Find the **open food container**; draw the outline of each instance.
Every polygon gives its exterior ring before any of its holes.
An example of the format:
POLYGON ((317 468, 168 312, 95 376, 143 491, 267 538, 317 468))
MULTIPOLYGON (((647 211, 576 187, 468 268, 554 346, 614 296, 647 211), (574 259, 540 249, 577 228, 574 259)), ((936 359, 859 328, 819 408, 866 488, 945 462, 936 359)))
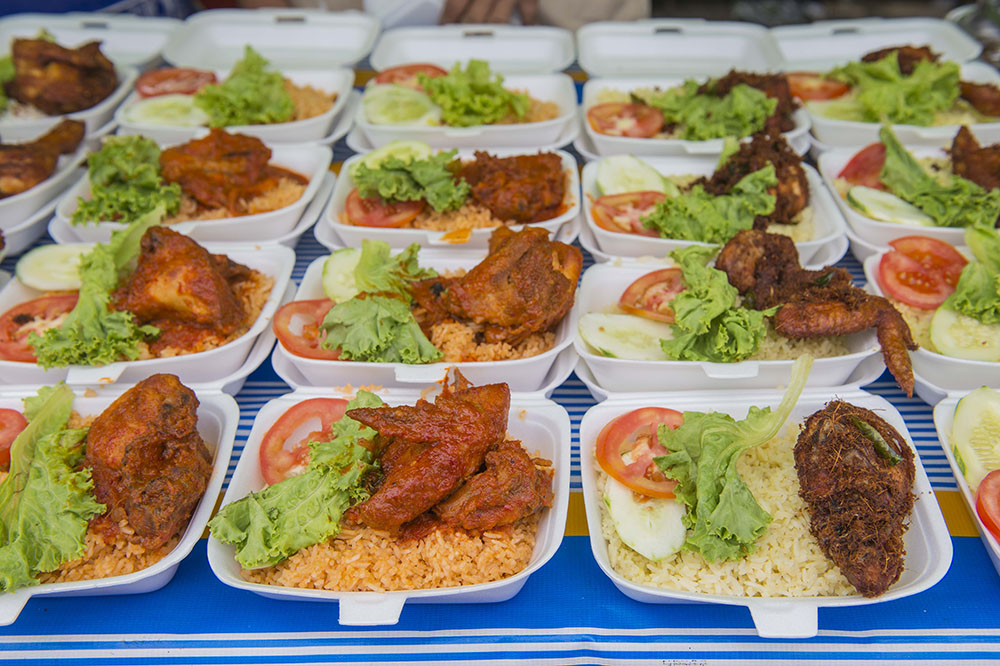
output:
MULTIPOLYGON (((630 260, 593 265, 584 272, 571 316, 573 329, 573 345, 601 388, 613 392, 695 390, 725 387, 732 389, 766 389, 788 385, 794 360, 749 360, 731 363, 716 363, 697 361, 646 361, 612 357, 601 354, 582 339, 577 329, 581 317, 588 313, 605 313, 614 310, 627 287, 643 275, 672 264, 630 260)), ((872 357, 880 358, 880 351, 874 330, 846 335, 849 351, 846 355, 815 359, 809 378, 808 386, 836 386, 845 384, 863 362, 872 357)))
MULTIPOLYGON (((280 342, 275 348, 273 362, 275 369, 284 380, 281 370, 290 367, 298 371, 287 378, 294 385, 326 386, 350 385, 357 386, 371 385, 396 388, 431 384, 442 379, 448 368, 455 367, 474 385, 507 382, 513 391, 537 391, 551 382, 550 373, 563 351, 571 347, 573 338, 570 312, 555 329, 556 340, 552 348, 538 355, 515 360, 463 362, 441 362, 425 364, 380 363, 305 358, 291 353, 280 342)), ((432 268, 439 272, 470 268, 478 264, 486 255, 485 251, 424 249, 419 254, 420 266, 432 268)), ((294 300, 308 300, 326 298, 322 286, 322 270, 327 257, 319 257, 310 264, 303 277, 294 300)))
MULTIPOLYGON (((289 233, 296 227, 308 207, 320 191, 332 160, 332 152, 329 147, 313 144, 280 144, 268 146, 273 151, 269 163, 289 170, 309 178, 301 197, 289 205, 267 212, 209 220, 183 222, 168 226, 199 241, 242 242, 272 241, 289 233)), ((61 199, 56 209, 56 226, 63 227, 83 242, 107 242, 113 231, 126 228, 126 224, 108 221, 97 221, 75 225, 71 223, 71 218, 78 207, 80 198, 90 199, 90 185, 89 174, 85 174, 61 199)))
POLYGON ((14 227, 19 226, 56 199, 81 173, 80 167, 84 162, 88 153, 82 144, 74 153, 59 156, 55 171, 47 179, 20 193, 0 199, 0 228, 5 234, 14 227))
MULTIPOLYGON (((359 247, 363 239, 387 241, 393 248, 404 248, 413 243, 431 247, 452 247, 459 246, 471 249, 486 249, 494 228, 471 229, 467 232, 385 227, 368 227, 349 224, 343 221, 347 197, 355 187, 351 172, 353 166, 364 159, 365 155, 355 155, 344 163, 329 206, 322 222, 331 227, 347 246, 359 247)), ((525 226, 540 227, 545 229, 554 237, 564 225, 573 223, 580 214, 580 195, 579 174, 575 158, 563 150, 553 150, 561 158, 566 181, 564 200, 561 213, 551 219, 526 225, 511 225, 512 229, 518 230, 525 226)), ((489 150, 493 156, 500 157, 536 153, 533 151, 506 149, 489 150)), ((474 151, 469 148, 458 151, 457 158, 463 160, 474 160, 474 151)))
MULTIPOLYGON (((576 148, 576 142, 579 138, 580 132, 579 124, 574 122, 566 126, 565 130, 551 143, 530 146, 530 150, 544 152, 558 149, 573 143, 576 148)), ((368 140, 367 136, 358 128, 354 128, 345 136, 345 142, 348 148, 356 153, 366 153, 376 148, 368 140)), ((360 103, 360 93, 355 92, 358 96, 360 103)), ((355 108, 351 113, 357 113, 355 108)))
MULTIPOLYGON (((580 428, 581 466, 584 500, 592 550, 599 567, 627 597, 646 603, 680 603, 703 602, 748 607, 759 636, 769 638, 807 638, 815 636, 818 630, 818 608, 851 607, 899 599, 929 589, 945 575, 952 560, 952 544, 948 530, 921 462, 914 449, 915 482, 912 488, 917 500, 910 516, 910 525, 904 536, 906 559, 901 577, 885 594, 876 598, 866 598, 857 593, 846 596, 782 597, 747 597, 682 591, 632 582, 612 568, 601 526, 602 498, 597 488, 597 475, 594 454, 597 437, 602 428, 614 418, 638 408, 654 406, 671 408, 680 411, 724 412, 736 418, 744 418, 750 406, 775 407, 782 397, 780 392, 770 391, 739 392, 724 390, 718 391, 633 394, 626 396, 615 395, 589 409, 582 419, 580 428)), ((884 399, 852 387, 805 389, 786 424, 798 424, 825 405, 834 396, 857 406, 874 410, 895 428, 913 449, 905 423, 893 405, 884 399)))
MULTIPOLYGON (((233 547, 209 537, 208 558, 213 572, 224 584, 272 598, 304 601, 339 602, 339 624, 344 625, 386 625, 397 624, 404 603, 484 603, 504 601, 514 596, 532 574, 554 555, 562 541, 569 501, 570 451, 570 420, 564 408, 536 393, 512 393, 508 426, 509 437, 523 441, 528 450, 552 461, 554 470, 553 486, 554 494, 553 506, 542 515, 532 556, 526 568, 513 576, 494 582, 457 587, 387 592, 337 592, 266 585, 243 580, 233 547)), ((353 397, 353 391, 322 389, 301 389, 266 403, 257 416, 222 503, 227 504, 265 486, 258 461, 261 440, 279 416, 295 404, 312 397, 353 397)), ((417 389, 394 389, 375 392, 390 405, 413 404, 419 398, 426 398, 425 392, 417 389)))
MULTIPOLYGON (((646 255, 665 256, 674 249, 702 243, 695 241, 674 240, 606 230, 597 225, 592 214, 592 202, 600 196, 596 183, 599 162, 589 162, 584 166, 582 174, 582 188, 585 205, 585 224, 593 235, 600 250, 610 255, 637 257, 646 255)), ((810 191, 809 204, 814 211, 815 239, 796 243, 800 258, 803 263, 809 263, 822 247, 835 243, 844 234, 845 224, 841 215, 815 169, 803 163, 810 191)), ((673 157, 647 157, 642 160, 665 176, 710 176, 715 169, 718 159, 714 157, 677 156, 673 157)))
POLYGON ((8 228, 4 228, 2 232, 5 244, 4 250, 0 251, 0 255, 16 256, 29 248, 46 233, 46 223, 51 220, 58 200, 54 199, 23 221, 8 228))
MULTIPOLYGON (((97 579, 43 584, 22 588, 12 592, 0 592, 0 626, 10 625, 16 620, 26 603, 34 596, 94 596, 144 593, 160 589, 172 579, 180 562, 188 555, 201 537, 218 499, 228 468, 240 415, 238 406, 233 398, 211 387, 189 385, 195 392, 200 403, 198 409, 198 430, 213 456, 212 470, 206 488, 176 546, 164 557, 149 567, 132 573, 97 579)), ((130 386, 116 385, 109 387, 74 387, 74 410, 85 416, 99 414, 130 386)), ((0 407, 22 411, 21 398, 35 394, 37 389, 25 387, 6 387, 0 394, 0 407)), ((146 378, 147 373, 135 375, 136 380, 146 378)))
MULTIPOLYGON (((294 252, 287 247, 272 245, 254 247, 209 243, 203 246, 209 253, 226 255, 232 260, 262 272, 274 280, 274 284, 258 318, 247 332, 238 338, 220 347, 206 351, 169 357, 117 362, 102 366, 72 366, 45 370, 35 363, 0 360, 0 384, 36 385, 57 383, 62 380, 73 386, 81 385, 98 386, 119 382, 134 383, 154 373, 163 372, 175 374, 185 383, 198 383, 215 382, 239 373, 246 363, 259 336, 271 329, 271 319, 285 296, 294 263, 294 252)), ((16 305, 42 296, 44 292, 30 288, 16 279, 10 281, 0 292, 0 313, 7 311, 16 305)))

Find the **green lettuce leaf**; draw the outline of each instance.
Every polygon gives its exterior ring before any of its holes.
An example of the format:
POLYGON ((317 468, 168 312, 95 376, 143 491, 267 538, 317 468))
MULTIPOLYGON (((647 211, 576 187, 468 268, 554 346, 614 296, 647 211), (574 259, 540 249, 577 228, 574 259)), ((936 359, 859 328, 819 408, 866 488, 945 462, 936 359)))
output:
MULTIPOLYGON (((332 436, 326 441, 310 441, 310 461, 304 473, 284 480, 222 507, 209 524, 212 536, 222 542, 236 546, 236 559, 244 568, 251 569, 273 566, 301 549, 329 539, 339 533, 341 517, 348 507, 367 498, 367 492, 360 486, 365 473, 376 464, 374 454, 360 442, 374 438, 377 432, 344 415, 333 427, 332 436)), ((346 408, 379 407, 383 404, 379 397, 365 391, 360 391, 346 408)))
POLYGON ((688 79, 682 85, 646 95, 644 101, 662 111, 667 124, 677 124, 678 138, 686 140, 706 140, 731 136, 739 138, 751 135, 763 129, 767 120, 774 112, 777 106, 777 100, 769 97, 763 92, 745 84, 736 85, 723 97, 705 93, 698 93, 699 83, 693 79, 688 79))
POLYGON ((344 302, 339 303, 330 309, 320 326, 327 334, 322 346, 328 349, 339 349, 344 359, 369 362, 394 362, 412 364, 436 362, 442 358, 442 354, 424 335, 411 312, 408 302, 394 297, 372 294, 363 294, 344 302))
POLYGON ((29 343, 33 346, 38 364, 44 368, 72 365, 103 365, 121 360, 135 360, 140 354, 139 343, 148 338, 159 334, 159 329, 152 326, 139 326, 133 320, 132 314, 126 311, 113 311, 109 309, 111 295, 123 277, 128 274, 140 252, 140 242, 147 229, 160 223, 165 215, 161 204, 154 210, 134 222, 125 229, 113 232, 110 243, 96 245, 91 251, 82 257, 79 272, 81 283, 77 304, 59 327, 46 330, 41 336, 33 332, 29 337, 29 343))
POLYGON ((72 408, 74 394, 64 385, 40 388, 38 395, 25 400, 25 416, 30 424, 12 443, 10 473, 0 484, 0 591, 10 591, 37 583, 36 574, 54 570, 62 563, 80 557, 84 551, 84 540, 90 519, 106 509, 93 498, 90 469, 75 471, 83 453, 87 429, 64 430, 72 408))
POLYGON ((758 503, 739 475, 736 467, 739 457, 743 452, 766 442, 776 436, 794 407, 808 377, 813 358, 807 355, 798 359, 793 367, 790 384, 778 408, 773 412, 768 408, 751 407, 745 420, 737 421, 728 415, 719 413, 684 412, 684 424, 673 431, 662 424, 657 431, 658 438, 669 454, 653 459, 664 474, 678 482, 674 494, 688 507, 683 521, 689 532, 683 548, 700 554, 708 561, 740 559, 753 552, 757 542, 773 519, 758 503))
POLYGON ((236 63, 224 83, 205 86, 195 94, 194 103, 209 115, 211 127, 222 127, 287 122, 294 114, 294 102, 284 86, 284 79, 280 72, 271 69, 270 63, 247 44, 242 59, 236 63))
POLYGON ((412 282, 436 276, 436 272, 431 269, 420 268, 418 258, 420 244, 413 243, 393 257, 390 245, 383 241, 375 241, 364 239, 362 243, 360 259, 354 271, 355 288, 360 292, 379 293, 395 293, 409 302, 411 298, 409 286, 412 282))
POLYGON ((362 162, 355 163, 351 175, 362 197, 378 196, 388 202, 425 200, 436 211, 455 210, 464 204, 470 190, 468 183, 463 179, 456 179, 450 167, 457 150, 439 153, 427 159, 403 160, 394 156, 390 156, 381 161, 376 169, 370 168, 362 162))
POLYGON ((963 269, 955 290, 941 306, 974 318, 985 324, 1000 324, 1000 236, 994 228, 970 227, 965 232, 966 244, 972 249, 977 261, 971 261, 963 269))
POLYGON ((690 190, 657 204, 653 211, 641 220, 644 227, 655 230, 664 238, 719 243, 725 243, 740 230, 752 228, 755 217, 772 213, 777 199, 766 190, 777 185, 774 165, 769 165, 745 176, 725 195, 715 195, 706 193, 702 185, 696 185, 690 190))
POLYGON ((432 78, 423 73, 418 75, 418 81, 434 103, 442 108, 442 118, 445 124, 452 126, 472 126, 496 123, 512 114, 521 119, 530 107, 530 98, 525 94, 512 92, 502 87, 503 77, 499 74, 491 75, 488 63, 482 60, 470 59, 464 71, 458 62, 446 76, 432 78))
POLYGON ((8 55, 0 58, 0 113, 7 109, 9 101, 5 91, 4 84, 14 79, 15 75, 15 69, 13 63, 12 57, 8 55))
POLYGON ((75 225, 105 221, 132 222, 162 205, 169 216, 179 209, 181 198, 181 188, 177 183, 165 184, 161 177, 160 150, 155 142, 144 136, 112 136, 107 138, 99 151, 88 156, 88 172, 92 197, 88 200, 78 196, 77 205, 70 222, 75 225))

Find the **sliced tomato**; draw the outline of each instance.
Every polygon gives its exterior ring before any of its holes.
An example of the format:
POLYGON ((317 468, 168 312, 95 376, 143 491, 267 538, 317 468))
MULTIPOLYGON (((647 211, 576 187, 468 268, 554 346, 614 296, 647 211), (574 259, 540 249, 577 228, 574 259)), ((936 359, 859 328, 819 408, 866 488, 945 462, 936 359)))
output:
POLYGON ((655 230, 644 228, 641 222, 641 218, 651 213, 658 203, 665 201, 666 197, 663 193, 652 191, 642 191, 602 196, 595 200, 591 209, 592 216, 596 224, 603 229, 610 231, 625 233, 631 233, 654 237, 659 235, 655 230))
POLYGON ((985 527, 993 534, 994 538, 1000 540, 1000 470, 993 470, 981 481, 976 493, 976 510, 985 527))
POLYGON ((618 417, 605 425, 598 436, 596 444, 596 456, 599 464, 605 472, 637 493, 652 497, 673 498, 676 482, 666 478, 653 462, 654 457, 667 454, 655 436, 657 428, 661 423, 674 430, 683 423, 683 415, 676 410, 654 407, 647 407, 638 409, 618 417), (633 461, 627 464, 623 458, 627 452, 633 461))
POLYGON ((394 83, 415 89, 422 90, 418 78, 418 74, 424 74, 431 78, 441 77, 447 75, 447 70, 431 63, 414 63, 387 68, 378 73, 375 79, 375 84, 389 84, 394 83))
POLYGON ((954 291, 954 287, 949 286, 940 272, 927 270, 918 261, 899 252, 889 252, 884 254, 879 264, 878 279, 881 288, 891 297, 913 307, 924 309, 935 309, 954 291))
POLYGON ((412 221, 423 209, 425 204, 424 200, 387 203, 378 196, 363 198, 358 189, 354 188, 347 197, 345 204, 345 212, 350 223, 359 226, 390 228, 402 227, 412 221))
POLYGON ((674 322, 674 313, 670 305, 676 295, 685 289, 682 270, 678 268, 667 268, 648 273, 633 282, 623 293, 619 301, 619 308, 632 314, 668 323, 674 322))
POLYGON ((803 100, 828 100, 840 97, 847 93, 850 89, 850 85, 824 77, 820 74, 811 72, 792 72, 785 75, 792 95, 803 100))
POLYGON ((164 69, 151 70, 140 75, 136 81, 136 90, 140 96, 145 98, 169 94, 193 94, 206 85, 217 83, 217 78, 214 72, 192 68, 162 68, 164 69))
POLYGON ((34 351, 28 341, 29 334, 36 329, 28 325, 36 321, 43 323, 70 312, 76 305, 78 298, 77 293, 67 293, 44 296, 17 305, 0 315, 0 359, 32 363, 36 361, 34 351))
POLYGON ((279 308, 274 317, 272 327, 280 343, 291 353, 297 356, 316 359, 335 360, 339 358, 339 349, 324 349, 321 344, 326 334, 321 332, 319 327, 327 313, 335 303, 328 299, 309 300, 294 301, 279 308))
POLYGON ((283 413, 267 432, 262 439, 259 451, 259 459, 263 478, 268 485, 272 485, 304 471, 309 461, 309 452, 308 442, 321 438, 329 431, 330 427, 344 415, 348 401, 343 399, 327 398, 315 398, 300 402, 283 413))
POLYGON ((16 438, 27 426, 27 421, 21 413, 15 410, 9 409, 0 409, 0 471, 5 471, 9 469, 10 461, 10 449, 11 445, 16 438))
POLYGON ((875 143, 866 147, 853 156, 837 176, 846 180, 853 185, 860 185, 881 190, 887 190, 886 186, 882 183, 880 173, 885 162, 886 148, 882 143, 875 143))
POLYGON ((620 136, 638 138, 648 138, 653 136, 661 130, 665 122, 663 114, 659 109, 645 104, 610 102, 592 106, 587 112, 587 119, 592 128, 598 133, 611 136, 620 136))
POLYGON ((907 236, 890 241, 889 245, 896 250, 920 263, 927 270, 941 273, 944 280, 953 290, 956 286, 963 269, 969 261, 952 246, 946 242, 933 238, 921 236, 907 236))

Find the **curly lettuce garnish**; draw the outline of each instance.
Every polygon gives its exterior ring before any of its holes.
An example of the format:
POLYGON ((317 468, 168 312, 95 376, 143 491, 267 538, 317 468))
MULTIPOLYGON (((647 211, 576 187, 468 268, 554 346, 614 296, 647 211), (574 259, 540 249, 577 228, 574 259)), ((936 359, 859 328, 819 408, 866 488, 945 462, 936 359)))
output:
POLYGON ((284 79, 280 72, 271 69, 269 62, 248 45, 241 60, 236 63, 225 81, 220 84, 206 85, 195 94, 194 103, 210 116, 210 127, 222 127, 287 122, 294 113, 294 102, 285 88, 284 79))
POLYGON ((471 59, 464 70, 457 63, 446 76, 432 78, 422 73, 418 75, 419 83, 434 103, 441 107, 443 123, 452 126, 472 126, 496 123, 510 117, 523 118, 530 107, 530 98, 525 94, 512 92, 502 87, 503 77, 499 74, 491 75, 487 61, 471 59))

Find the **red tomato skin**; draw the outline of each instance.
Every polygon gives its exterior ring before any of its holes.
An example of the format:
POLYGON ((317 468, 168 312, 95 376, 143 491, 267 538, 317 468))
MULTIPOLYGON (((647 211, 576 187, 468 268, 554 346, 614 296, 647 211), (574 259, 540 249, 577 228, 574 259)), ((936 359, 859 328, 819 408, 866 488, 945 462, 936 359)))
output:
POLYGON ((294 301, 283 306, 276 312, 272 323, 272 327, 280 343, 288 352, 300 357, 327 360, 339 360, 339 349, 326 349, 322 347, 322 339, 319 327, 326 314, 335 303, 328 299, 314 299, 310 300, 294 301), (291 328, 292 317, 300 315, 307 319, 300 334, 294 333, 291 328))
POLYGON ((879 285, 887 295, 905 304, 922 309, 936 309, 954 291, 954 287, 949 287, 941 273, 925 269, 918 261, 899 252, 892 251, 883 255, 879 263, 878 278, 879 285))
POLYGON ((672 323, 675 318, 672 309, 668 308, 664 309, 660 307, 663 303, 670 301, 685 288, 682 271, 678 268, 668 268, 647 273, 630 284, 623 293, 619 301, 619 307, 626 312, 651 319, 668 323, 672 323))
POLYGON ((985 527, 991 533, 995 539, 1000 540, 1000 470, 993 470, 981 482, 975 494, 977 514, 985 527))
POLYGON ((611 102, 592 106, 587 112, 588 122, 594 131, 600 134, 612 136, 623 136, 633 138, 648 138, 657 134, 662 128, 665 122, 663 114, 659 109, 648 105, 631 103, 611 102), (634 121, 629 127, 619 128, 617 122, 620 118, 634 121))
MULTIPOLYGON (((657 481, 647 478, 646 474, 652 465, 653 451, 649 451, 638 461, 626 466, 621 456, 623 449, 631 450, 637 437, 653 431, 654 435, 653 449, 662 448, 655 440, 655 427, 662 423, 673 429, 679 427, 683 422, 683 415, 678 411, 666 408, 648 407, 634 410, 618 417, 606 424, 597 437, 596 446, 596 457, 601 468, 609 475, 636 492, 650 497, 673 498, 676 482, 671 480, 657 481)), ((662 455, 666 451, 658 451, 656 455, 662 455)))
POLYGON ((146 98, 168 94, 183 94, 192 95, 206 85, 217 83, 217 78, 214 72, 192 68, 162 68, 164 69, 151 70, 140 75, 135 84, 136 90, 141 97, 146 98))
POLYGON ((354 188, 348 195, 345 204, 345 213, 349 222, 354 225, 359 226, 386 228, 398 228, 404 226, 413 220, 423 209, 425 204, 423 200, 415 201, 387 203, 378 196, 363 198, 358 189, 354 188))
POLYGON ((837 176, 848 181, 853 185, 860 185, 885 191, 887 187, 882 183, 880 174, 885 161, 886 147, 881 143, 875 143, 866 147, 853 156, 837 176))
POLYGON ((935 238, 920 236, 907 236, 890 241, 889 245, 899 252, 915 260, 928 270, 941 273, 946 283, 954 290, 962 271, 969 261, 952 246, 946 242, 935 238))
POLYGON ((819 74, 811 72, 790 72, 785 75, 792 95, 803 100, 828 100, 838 98, 849 92, 850 86, 845 83, 826 78, 819 74))
POLYGON ((413 63, 388 68, 378 73, 375 78, 375 84, 388 84, 393 83, 420 90, 423 90, 418 81, 418 74, 424 74, 431 78, 441 77, 447 75, 447 70, 430 63, 413 63))
POLYGON ((268 485, 273 485, 289 477, 298 468, 308 464, 309 456, 308 442, 316 437, 320 437, 329 430, 332 424, 340 419, 346 410, 348 400, 332 398, 313 398, 299 403, 285 411, 269 429, 262 439, 259 450, 259 460, 263 478, 268 485), (313 418, 319 418, 321 426, 319 430, 315 431, 295 442, 288 442, 289 437, 304 423, 313 418))
POLYGON ((66 293, 43 296, 17 305, 0 315, 0 359, 4 360, 34 363, 36 359, 33 349, 29 343, 27 334, 18 336, 17 331, 25 324, 39 317, 48 318, 71 311, 75 307, 78 297, 77 293, 66 293))
POLYGON ((594 201, 591 208, 591 214, 596 225, 604 230, 621 233, 630 233, 652 237, 659 237, 658 233, 654 230, 643 227, 640 218, 650 213, 657 203, 663 202, 667 198, 663 193, 652 191, 642 191, 611 195, 603 195, 594 201), (629 229, 624 229, 613 219, 623 215, 628 217, 629 229))
POLYGON ((5 471, 9 470, 10 462, 10 449, 11 445, 16 438, 27 426, 27 421, 21 413, 15 410, 9 409, 0 409, 0 471, 5 471))

